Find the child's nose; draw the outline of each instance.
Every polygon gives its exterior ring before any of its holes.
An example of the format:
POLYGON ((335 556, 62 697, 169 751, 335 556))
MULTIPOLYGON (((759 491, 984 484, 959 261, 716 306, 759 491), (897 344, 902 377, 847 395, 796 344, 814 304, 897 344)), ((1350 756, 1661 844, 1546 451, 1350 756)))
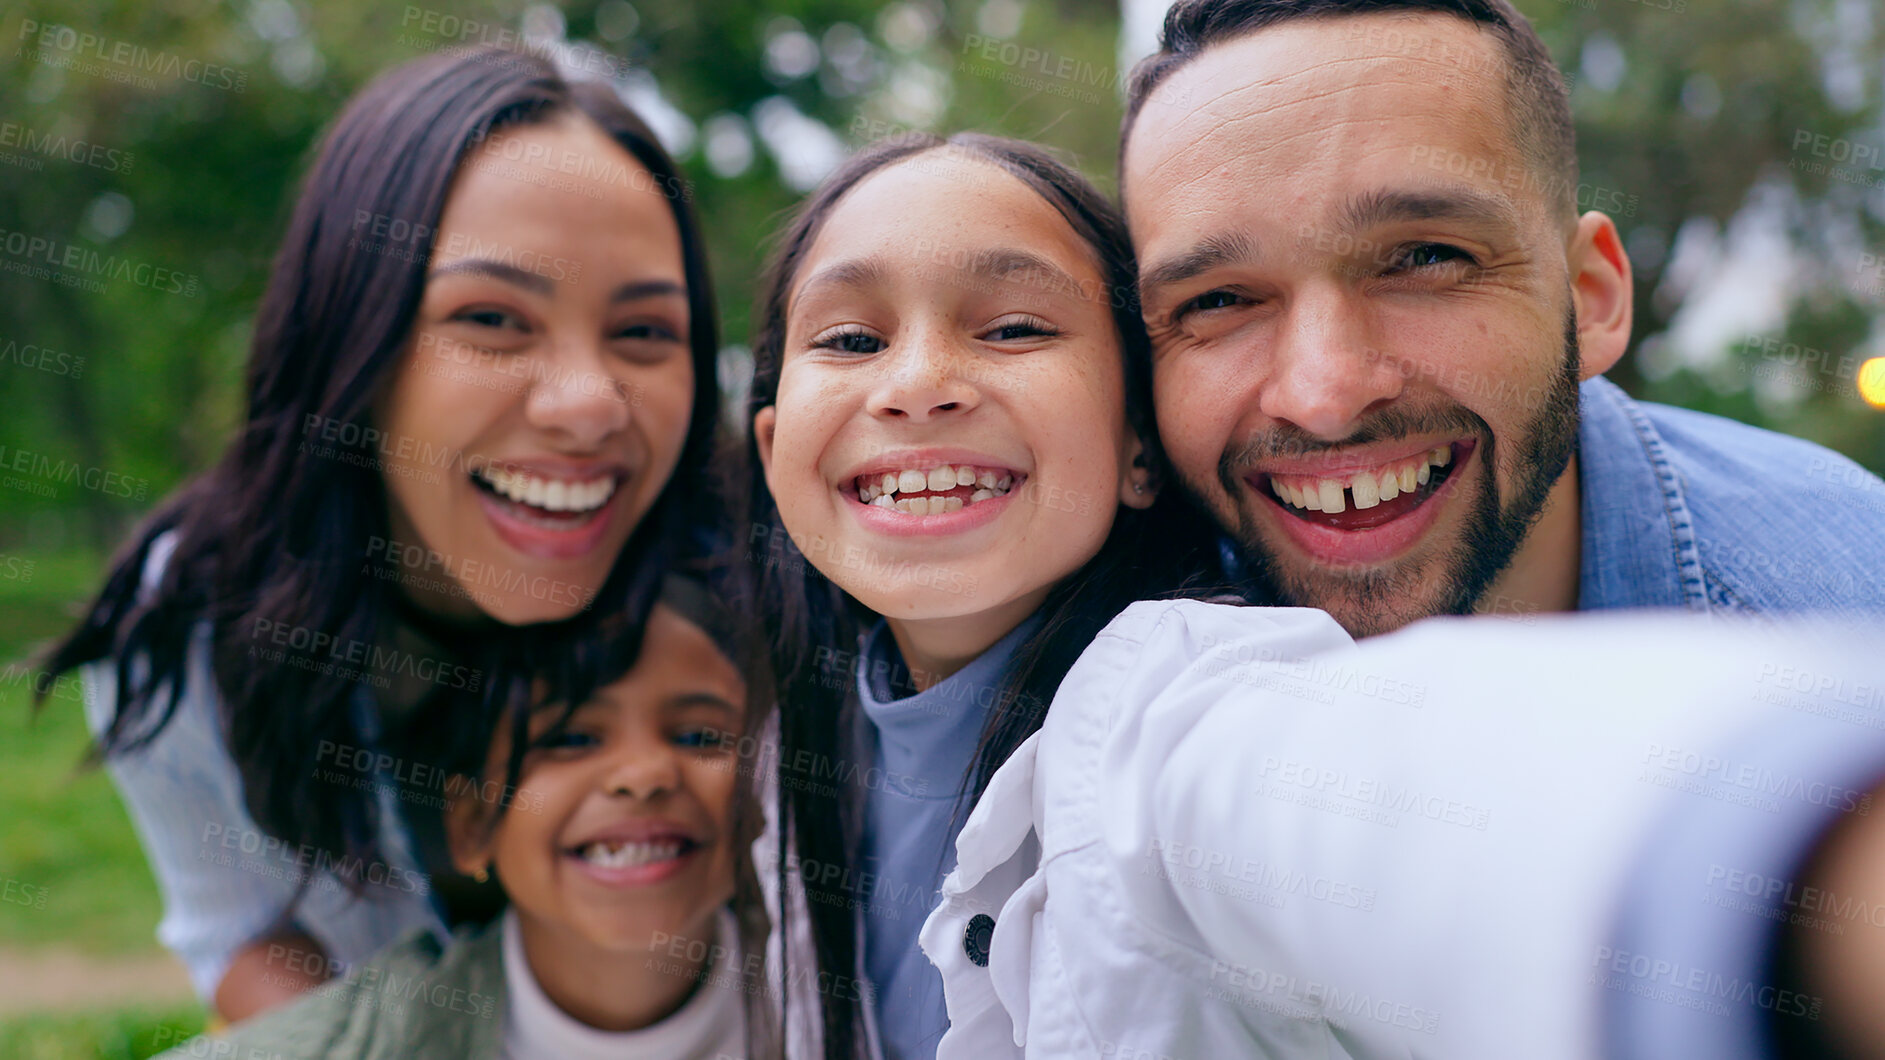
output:
POLYGON ((601 779, 605 793, 645 800, 675 790, 679 782, 679 768, 675 757, 664 745, 627 745, 610 758, 601 779))

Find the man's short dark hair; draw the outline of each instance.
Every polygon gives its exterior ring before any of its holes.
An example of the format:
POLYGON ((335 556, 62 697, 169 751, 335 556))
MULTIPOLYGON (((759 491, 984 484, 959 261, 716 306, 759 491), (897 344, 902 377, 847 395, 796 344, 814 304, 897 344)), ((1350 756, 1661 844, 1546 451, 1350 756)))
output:
POLYGON ((1121 189, 1124 193, 1124 157, 1130 132, 1147 100, 1171 74, 1209 48, 1288 21, 1383 13, 1439 13, 1466 19, 1484 28, 1500 42, 1507 58, 1508 102, 1520 148, 1556 198, 1574 212, 1578 170, 1574 131, 1561 73, 1529 21, 1506 0, 1177 0, 1165 16, 1158 52, 1139 63, 1132 72, 1120 141, 1121 189))

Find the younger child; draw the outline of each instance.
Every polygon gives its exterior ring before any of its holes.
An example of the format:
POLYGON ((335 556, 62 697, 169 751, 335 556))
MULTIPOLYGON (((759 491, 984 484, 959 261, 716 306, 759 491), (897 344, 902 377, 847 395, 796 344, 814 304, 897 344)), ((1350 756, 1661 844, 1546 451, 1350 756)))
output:
MULTIPOLYGON (((737 865, 752 836, 741 835, 736 748, 745 723, 745 689, 726 647, 711 634, 710 601, 690 583, 672 579, 647 624, 639 656, 618 680, 584 697, 539 694, 526 716, 503 719, 479 775, 454 777, 445 815, 453 862, 466 875, 499 880, 510 901, 509 910, 485 927, 461 929, 442 949, 429 932, 414 933, 297 1002, 233 1027, 212 1055, 345 1058, 448 1057, 457 1060, 552 1057, 741 1058, 747 1055, 737 924, 731 909, 737 865)), ((181 1046, 172 1056, 202 1055, 200 1041, 181 1046)))

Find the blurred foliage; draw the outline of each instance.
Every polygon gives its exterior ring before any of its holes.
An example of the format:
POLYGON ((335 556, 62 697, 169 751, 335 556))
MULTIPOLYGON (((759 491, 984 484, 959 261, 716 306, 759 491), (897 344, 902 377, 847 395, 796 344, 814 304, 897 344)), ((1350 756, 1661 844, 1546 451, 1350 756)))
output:
MULTIPOLYGON (((513 0, 422 0, 418 4, 325 0, 30 0, 0 20, 0 262, 16 269, 15 234, 170 269, 197 282, 193 296, 111 279, 97 292, 0 271, 0 447, 115 473, 143 491, 59 481, 24 490, 0 480, 0 562, 73 544, 104 548, 137 513, 213 458, 239 418, 249 321, 308 149, 345 97, 378 70, 436 48, 531 30, 536 38, 583 42, 626 60, 632 78, 651 78, 686 122, 681 152, 707 223, 728 343, 744 340, 760 252, 807 180, 777 160, 768 140, 852 146, 898 128, 979 129, 1045 140, 1109 188, 1120 103, 1117 5, 1099 0, 907 0, 885 6, 852 0, 576 0, 559 9, 513 0), (17 142, 22 129, 118 152, 119 160, 28 152, 17 142), (986 61, 966 40, 1001 37, 1051 57, 1033 66, 986 61), (96 36, 93 48, 41 46, 53 25, 96 36)), ((1885 167, 1880 101, 1881 41, 1871 0, 1521 0, 1573 82, 1587 189, 1610 199, 1636 263, 1638 356, 1612 373, 1636 393, 1740 417, 1831 444, 1875 469, 1885 468, 1885 416, 1864 407, 1846 374, 1787 363, 1783 342, 1848 359, 1883 351, 1877 318, 1885 272, 1864 272, 1865 254, 1885 254, 1885 167), (1791 242, 1757 281, 1777 292, 1786 318, 1685 353, 1663 335, 1732 241, 1722 239, 1764 187, 1791 242)))

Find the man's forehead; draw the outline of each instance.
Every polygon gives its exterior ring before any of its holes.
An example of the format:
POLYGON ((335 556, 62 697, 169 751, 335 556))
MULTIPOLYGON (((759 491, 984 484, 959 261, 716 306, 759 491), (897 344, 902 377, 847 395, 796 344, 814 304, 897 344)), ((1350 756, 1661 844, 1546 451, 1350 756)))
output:
POLYGON ((1135 227, 1163 204, 1183 199, 1186 187, 1218 178, 1262 183, 1273 191, 1301 181, 1352 173, 1358 164, 1382 165, 1451 153, 1472 155, 1481 170, 1505 164, 1520 154, 1510 128, 1505 57, 1499 42, 1474 24, 1453 16, 1392 14, 1309 19, 1271 27, 1209 48, 1171 74, 1149 99, 1132 126, 1123 168, 1126 204, 1135 227))

